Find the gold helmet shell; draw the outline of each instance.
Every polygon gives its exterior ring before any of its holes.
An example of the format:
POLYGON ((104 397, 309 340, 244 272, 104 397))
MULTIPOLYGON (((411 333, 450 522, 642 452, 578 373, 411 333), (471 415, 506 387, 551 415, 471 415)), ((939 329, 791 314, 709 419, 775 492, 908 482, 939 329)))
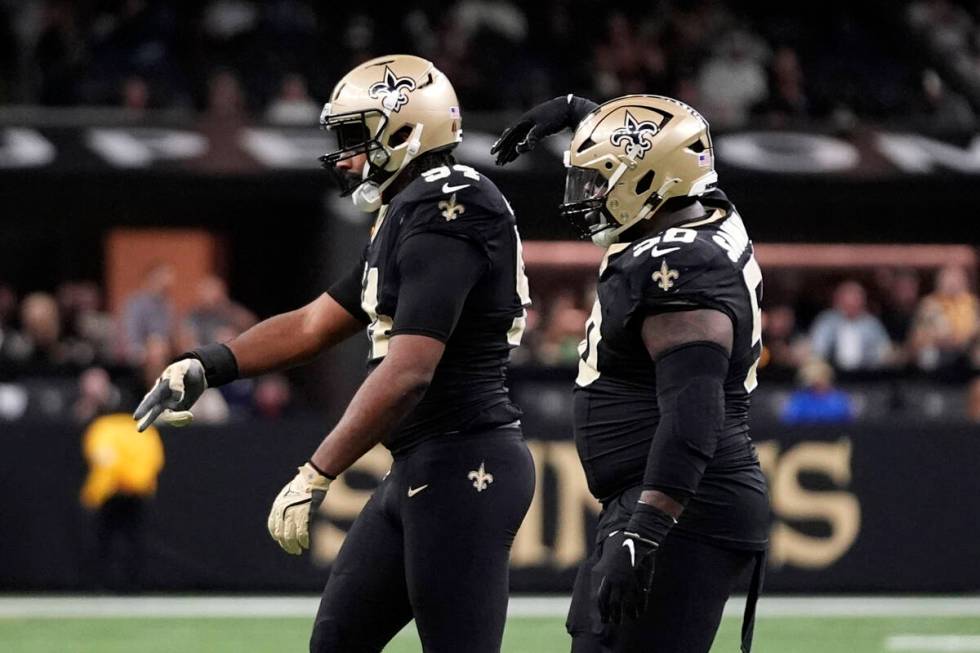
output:
POLYGON ((413 159, 424 153, 453 147, 462 140, 461 118, 457 96, 451 83, 429 60, 410 55, 390 55, 373 59, 355 67, 336 84, 320 115, 320 124, 337 135, 338 149, 319 158, 324 166, 335 174, 345 195, 354 195, 355 205, 365 210, 374 210, 380 206, 382 192, 413 159), (338 161, 366 153, 367 162, 360 180, 352 180, 335 168, 338 161))
POLYGON ((700 196, 715 185, 714 153, 707 121, 695 109, 675 99, 656 95, 628 95, 602 104, 582 120, 576 129, 565 157, 567 172, 565 199, 560 211, 587 237, 603 247, 612 244, 620 234, 641 220, 651 218, 669 199, 686 196, 700 196))

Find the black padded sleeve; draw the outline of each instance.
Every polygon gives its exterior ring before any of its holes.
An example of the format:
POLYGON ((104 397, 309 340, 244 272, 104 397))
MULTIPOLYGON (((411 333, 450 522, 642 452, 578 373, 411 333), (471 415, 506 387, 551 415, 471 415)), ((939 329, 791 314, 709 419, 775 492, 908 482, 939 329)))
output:
POLYGON ((661 415, 651 446, 644 478, 644 488, 660 490, 684 504, 695 493, 706 468, 714 455, 719 434, 723 426, 725 413, 724 382, 729 368, 729 355, 722 345, 707 341, 696 341, 673 347, 657 357, 655 364, 658 404, 661 415))
POLYGON ((390 335, 407 334, 425 335, 446 342, 451 335, 462 311, 469 292, 489 268, 490 264, 486 256, 469 240, 437 232, 418 232, 405 240, 398 249, 397 264, 400 281, 397 306, 390 335))
POLYGON ((366 324, 370 323, 370 319, 361 307, 362 289, 362 283, 364 271, 364 262, 362 258, 354 265, 339 279, 333 283, 326 292, 355 318, 366 324))

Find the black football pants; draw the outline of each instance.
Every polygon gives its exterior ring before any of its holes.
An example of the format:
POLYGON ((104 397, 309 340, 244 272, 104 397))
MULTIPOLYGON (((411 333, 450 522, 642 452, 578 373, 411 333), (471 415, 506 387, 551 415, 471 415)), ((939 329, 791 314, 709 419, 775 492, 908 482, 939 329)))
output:
MULTIPOLYGON (((597 605, 598 580, 592 572, 602 553, 602 543, 608 534, 621 529, 627 524, 640 489, 636 488, 609 502, 600 516, 595 550, 583 563, 577 575, 567 625, 568 632, 572 637, 572 653, 708 653, 720 624, 724 607, 738 581, 763 560, 763 553, 721 547, 673 532, 668 535, 657 554, 654 581, 647 608, 639 620, 617 625, 601 623, 597 605)), ((748 617, 748 639, 743 629, 743 648, 751 646, 751 625, 754 618, 754 599, 753 608, 748 617)), ((758 592, 761 578, 753 577, 754 593, 758 592)))
POLYGON ((311 637, 310 650, 314 653, 355 653, 379 651, 414 617, 425 653, 495 653, 500 650, 509 592, 509 555, 512 541, 528 509, 534 490, 534 464, 519 429, 513 427, 470 435, 453 435, 427 441, 403 458, 398 458, 349 531, 325 587, 311 637))

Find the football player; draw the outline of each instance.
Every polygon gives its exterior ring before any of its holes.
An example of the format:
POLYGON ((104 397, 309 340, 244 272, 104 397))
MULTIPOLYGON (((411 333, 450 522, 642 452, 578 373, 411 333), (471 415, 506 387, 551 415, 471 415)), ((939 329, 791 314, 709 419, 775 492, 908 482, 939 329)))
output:
POLYGON ((596 302, 586 326, 574 396, 574 436, 590 489, 603 505, 594 550, 577 575, 567 626, 575 652, 612 651, 708 653, 733 585, 751 567, 753 579, 742 631, 742 648, 748 651, 768 532, 769 506, 766 483, 748 432, 747 417, 760 351, 762 276, 742 219, 717 184, 708 122, 693 108, 674 99, 653 95, 628 95, 600 105, 571 95, 540 104, 504 132, 492 149, 500 165, 533 148, 537 141, 570 126, 575 130, 565 160, 568 169, 562 214, 586 237, 607 249, 600 268, 596 302))
POLYGON ((339 421, 275 500, 267 523, 271 535, 288 553, 299 554, 309 546, 309 523, 333 481, 380 440, 393 454, 394 464, 350 529, 326 583, 311 639, 311 652, 378 651, 414 617, 425 651, 500 651, 508 596, 509 548, 534 494, 533 464, 505 383, 509 352, 521 340, 529 298, 515 219, 506 200, 489 178, 454 160, 452 149, 461 141, 460 112, 452 84, 431 62, 398 54, 360 64, 337 83, 321 115, 321 123, 338 138, 338 149, 320 158, 358 208, 378 214, 359 264, 307 307, 267 319, 233 340, 188 352, 168 368, 134 414, 143 429, 158 418, 173 425, 191 421, 191 408, 203 389, 299 363, 367 328, 370 372, 339 421))

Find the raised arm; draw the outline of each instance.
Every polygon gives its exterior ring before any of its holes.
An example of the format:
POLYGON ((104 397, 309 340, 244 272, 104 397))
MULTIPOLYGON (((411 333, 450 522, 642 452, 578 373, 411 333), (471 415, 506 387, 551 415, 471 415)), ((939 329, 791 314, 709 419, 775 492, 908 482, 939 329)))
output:
POLYGON ((569 128, 574 129, 584 117, 598 106, 594 101, 569 94, 539 104, 525 113, 511 126, 507 127, 491 148, 491 154, 497 154, 496 164, 502 166, 514 160, 520 155, 534 149, 540 140, 569 128))

